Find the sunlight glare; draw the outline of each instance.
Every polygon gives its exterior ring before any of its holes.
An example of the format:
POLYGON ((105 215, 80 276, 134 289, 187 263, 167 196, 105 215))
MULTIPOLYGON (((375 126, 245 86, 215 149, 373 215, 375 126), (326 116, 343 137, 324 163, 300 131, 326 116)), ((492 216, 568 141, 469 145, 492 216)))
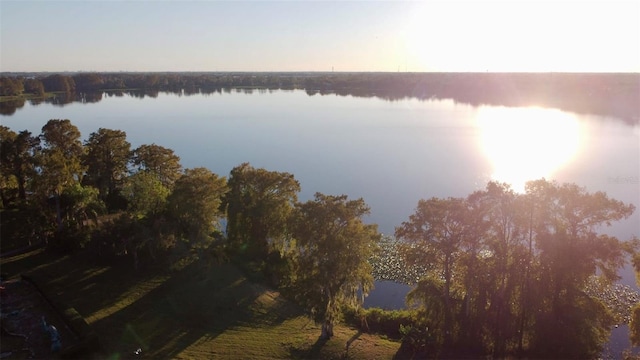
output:
POLYGON ((576 116, 559 110, 534 107, 525 108, 479 107, 476 117, 476 121, 481 133, 481 146, 493 166, 492 180, 509 183, 515 191, 523 192, 526 181, 542 178, 552 179, 555 172, 570 161, 577 153, 583 141, 581 128, 576 116))
POLYGON ((597 2, 579 3, 570 1, 548 2, 517 0, 506 2, 470 2, 453 0, 441 1, 417 2, 403 34, 408 71, 537 72, 605 72, 640 71, 640 57, 637 46, 629 46, 637 42, 639 28, 637 24, 638 2, 597 2), (628 41, 619 41, 622 35, 630 37, 628 41))

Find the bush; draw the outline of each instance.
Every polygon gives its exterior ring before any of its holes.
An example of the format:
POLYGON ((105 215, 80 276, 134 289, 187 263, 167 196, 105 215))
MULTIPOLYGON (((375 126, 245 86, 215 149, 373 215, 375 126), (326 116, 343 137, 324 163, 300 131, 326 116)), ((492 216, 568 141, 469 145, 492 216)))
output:
POLYGON ((53 236, 48 245, 51 249, 67 254, 84 248, 91 240, 91 228, 87 227, 78 227, 64 226, 61 230, 54 232, 53 236))
POLYGON ((345 308, 343 314, 345 322, 363 331, 376 333, 384 335, 394 339, 401 339, 403 335, 400 330, 402 326, 410 326, 417 322, 417 312, 410 310, 385 310, 378 308, 363 309, 345 308))
POLYGON ((424 314, 417 310, 384 310, 379 308, 361 309, 356 309, 346 306, 343 310, 344 321, 348 324, 355 327, 364 332, 371 332, 387 336, 392 339, 401 339, 402 343, 396 355, 397 359, 431 358, 438 357, 441 350, 441 341, 435 334, 431 332, 426 320, 424 314))

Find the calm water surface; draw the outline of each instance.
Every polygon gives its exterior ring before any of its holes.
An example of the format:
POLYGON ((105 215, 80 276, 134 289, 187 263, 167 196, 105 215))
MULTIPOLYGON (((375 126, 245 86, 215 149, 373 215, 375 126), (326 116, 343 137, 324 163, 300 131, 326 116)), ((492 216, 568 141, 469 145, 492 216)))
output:
MULTIPOLYGON (((552 109, 528 108, 476 107, 445 101, 406 100, 391 102, 374 98, 308 95, 303 90, 183 96, 161 93, 156 98, 104 97, 102 101, 90 104, 74 103, 62 106, 28 104, 13 115, 0 117, 2 124, 16 131, 27 129, 38 135, 48 119, 69 118, 81 131, 84 139, 100 127, 125 130, 132 147, 154 143, 173 149, 180 157, 184 167, 204 166, 224 176, 235 166, 243 162, 267 169, 292 172, 302 184, 301 200, 310 199, 316 191, 364 198, 373 210, 369 220, 378 223, 381 231, 389 234, 412 213, 419 199, 435 196, 464 196, 483 187, 492 178, 513 183, 516 189, 521 189, 525 179, 544 177, 562 182, 574 182, 592 191, 606 191, 609 196, 638 206, 640 202, 640 128, 614 119, 571 114, 552 109)), ((605 230, 622 238, 640 234, 640 223, 637 211, 634 217, 605 230)))
MULTIPOLYGON (((311 199, 314 193, 346 194, 353 198, 361 197, 371 206, 371 214, 367 220, 378 224, 381 232, 389 234, 412 213, 419 199, 433 197, 464 196, 485 186, 489 179, 511 182, 516 190, 521 190, 525 180, 543 177, 561 182, 573 182, 592 191, 605 191, 611 197, 640 207, 640 128, 616 119, 581 115, 541 108, 474 107, 446 101, 401 100, 392 102, 379 99, 322 95, 309 96, 303 91, 273 91, 248 94, 237 92, 207 95, 182 96, 161 93, 155 98, 143 98, 106 96, 98 103, 55 106, 50 104, 26 105, 11 116, 0 116, 1 123, 15 131, 27 129, 36 135, 50 118, 70 119, 81 131, 84 139, 100 127, 124 130, 133 147, 154 143, 173 149, 187 168, 203 166, 225 176, 233 167, 243 162, 268 169, 293 173, 302 185, 301 200, 311 199)), ((379 283, 379 292, 387 295, 378 299, 374 290, 367 303, 390 308, 398 306, 404 290, 394 284, 379 283)), ((633 217, 601 231, 624 239, 640 235, 640 216, 637 210, 633 217)), ((636 287, 633 272, 628 268, 622 271, 622 283, 636 287)))

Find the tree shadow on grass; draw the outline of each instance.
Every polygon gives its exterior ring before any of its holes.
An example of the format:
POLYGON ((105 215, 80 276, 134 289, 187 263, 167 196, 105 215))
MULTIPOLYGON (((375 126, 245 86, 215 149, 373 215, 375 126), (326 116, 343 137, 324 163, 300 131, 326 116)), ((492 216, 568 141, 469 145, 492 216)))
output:
MULTIPOLYGON (((99 334, 104 356, 124 358, 132 357, 141 358, 133 353, 140 347, 143 357, 154 358, 173 358, 198 341, 210 341, 228 329, 249 324, 260 323, 271 326, 280 323, 289 317, 286 310, 286 305, 275 300, 262 310, 257 299, 265 295, 265 287, 249 282, 236 268, 228 264, 213 269, 205 276, 201 276, 201 267, 193 263, 132 303, 109 315, 95 321, 92 325, 99 334)), ((201 355, 206 358, 214 355, 207 353, 201 355)))
POLYGON ((355 341, 363 334, 362 330, 359 329, 357 333, 352 336, 346 343, 345 348, 345 352, 348 357, 349 348, 351 344, 355 341))
MULTIPOLYGON (((47 253, 38 253, 31 257, 13 261, 16 265, 11 269, 17 273, 38 267, 33 274, 53 292, 63 303, 74 308, 87 320, 98 335, 102 348, 99 358, 174 358, 198 341, 197 351, 204 351, 202 357, 211 357, 209 351, 214 355, 217 350, 212 348, 213 340, 228 329, 242 327, 244 334, 252 328, 270 328, 303 313, 277 293, 261 285, 252 283, 233 265, 225 264, 208 268, 197 261, 177 272, 133 272, 129 266, 97 264, 89 258, 81 256, 53 256, 47 253)), ((253 352, 259 352, 262 344, 249 339, 249 344, 238 341, 234 343, 226 343, 227 348, 218 354, 242 353, 244 345, 253 346, 253 352)), ((273 343, 272 338, 264 340, 273 343)))
POLYGON ((75 308, 81 314, 86 317, 117 302, 138 284, 159 277, 150 273, 141 272, 132 274, 129 268, 121 266, 112 266, 98 265, 90 259, 80 254, 65 256, 61 256, 44 251, 10 264, 12 271, 29 274, 40 283, 47 284, 49 288, 53 290, 59 299, 67 305, 75 308))
POLYGON ((319 336, 315 343, 311 347, 302 349, 291 348, 290 351, 292 358, 301 359, 322 359, 321 352, 323 347, 325 346, 329 339, 325 338, 326 337, 319 336))
POLYGON ((5 257, 0 259, 0 267, 3 277, 10 278, 14 278, 25 272, 55 261, 57 256, 46 251, 43 247, 35 250, 13 256, 5 257))

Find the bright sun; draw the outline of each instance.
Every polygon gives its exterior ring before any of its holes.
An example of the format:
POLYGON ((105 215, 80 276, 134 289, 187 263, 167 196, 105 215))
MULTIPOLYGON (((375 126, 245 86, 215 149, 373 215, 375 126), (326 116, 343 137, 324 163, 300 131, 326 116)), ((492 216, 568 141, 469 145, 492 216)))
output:
POLYGON ((518 0, 494 2, 451 1, 418 2, 412 10, 412 17, 407 21, 403 36, 408 71, 537 72, 611 72, 640 71, 640 56, 637 45, 640 41, 640 26, 637 21, 640 8, 637 2, 593 1, 588 2, 568 1, 538 1, 518 0))
POLYGON ((493 166, 492 180, 509 183, 515 191, 523 192, 526 181, 542 178, 552 178, 555 172, 572 159, 578 151, 583 141, 581 128, 578 121, 573 115, 558 110, 533 107, 526 108, 480 107, 477 112, 476 121, 481 133, 481 147, 493 166))

